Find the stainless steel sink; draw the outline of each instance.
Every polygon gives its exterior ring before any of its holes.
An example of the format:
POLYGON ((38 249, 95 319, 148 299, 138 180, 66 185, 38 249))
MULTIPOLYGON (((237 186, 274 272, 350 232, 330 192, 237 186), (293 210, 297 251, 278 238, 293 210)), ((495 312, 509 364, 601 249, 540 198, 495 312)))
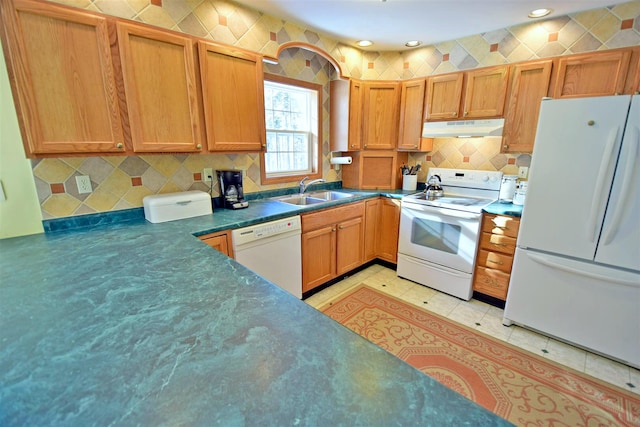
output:
POLYGON ((354 197, 354 194, 335 191, 320 191, 316 192, 309 193, 309 196, 314 198, 321 199, 327 201, 331 201, 338 200, 346 198, 354 197))
POLYGON ((297 195, 293 196, 289 196, 282 198, 276 198, 275 200, 285 203, 296 205, 309 205, 328 202, 326 201, 328 200, 311 197, 308 195, 297 195))
POLYGON ((301 195, 299 194, 275 198, 274 200, 294 205, 310 205, 329 202, 346 198, 354 197, 354 194, 334 191, 320 191, 301 195))

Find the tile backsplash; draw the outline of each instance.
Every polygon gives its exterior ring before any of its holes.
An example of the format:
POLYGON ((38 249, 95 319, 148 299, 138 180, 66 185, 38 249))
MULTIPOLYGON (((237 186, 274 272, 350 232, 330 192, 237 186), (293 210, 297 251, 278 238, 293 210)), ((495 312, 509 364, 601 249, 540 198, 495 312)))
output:
MULTIPOLYGON (((306 28, 244 7, 227 0, 48 0, 55 2, 133 20, 238 46, 274 57, 283 43, 296 42, 308 44, 327 53, 340 68, 344 76, 365 79, 403 79, 552 56, 640 45, 640 0, 493 31, 402 52, 364 52, 306 28)), ((219 154, 173 155, 161 154, 125 157, 52 158, 32 161, 33 172, 44 219, 123 209, 142 206, 142 198, 146 195, 194 189, 208 191, 208 183, 203 183, 200 174, 204 166, 215 169, 236 168, 246 170, 245 191, 250 192, 295 186, 295 182, 278 185, 261 185, 258 154, 219 154), (75 181, 76 175, 89 175, 95 192, 88 194, 78 194, 75 181)), ((501 154, 499 138, 475 138, 471 139, 437 139, 432 153, 410 155, 410 163, 421 162, 423 166, 419 179, 424 181, 429 166, 500 170, 507 174, 516 174, 518 166, 528 166, 531 154, 501 154)), ((337 77, 336 72, 327 60, 309 51, 294 48, 281 51, 279 65, 265 65, 265 71, 323 84, 323 177, 328 181, 340 181, 341 175, 329 166, 329 101, 328 82, 337 77)))

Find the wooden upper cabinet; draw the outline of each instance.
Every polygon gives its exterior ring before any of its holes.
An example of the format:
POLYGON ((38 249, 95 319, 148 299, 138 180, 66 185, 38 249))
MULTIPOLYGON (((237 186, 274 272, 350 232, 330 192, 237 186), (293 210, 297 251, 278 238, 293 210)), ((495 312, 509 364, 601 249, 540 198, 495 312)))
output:
POLYGON ((12 80, 12 88, 26 152, 29 157, 42 154, 81 153, 115 153, 124 151, 124 138, 113 64, 111 54, 107 21, 103 17, 77 10, 25 0, 4 1, 0 1, 0 12, 3 22, 3 36, 5 56, 12 80))
POLYGON ((362 129, 362 82, 355 80, 334 80, 330 82, 330 139, 331 151, 352 151, 361 149, 362 129))
POLYGON ((348 146, 349 150, 358 150, 362 148, 363 142, 363 98, 364 90, 362 81, 352 80, 351 79, 349 87, 349 113, 348 136, 348 146))
POLYGON ((403 81, 401 85, 400 111, 398 141, 398 149, 412 151, 428 151, 432 149, 433 139, 424 139, 421 137, 422 133, 425 90, 426 84, 425 79, 415 80, 403 81))
POLYGON ((363 115, 362 119, 363 127, 362 139, 364 149, 396 149, 398 134, 398 116, 400 93, 400 84, 397 82, 365 82, 363 86, 364 87, 363 100, 363 115))
POLYGON ((503 115, 508 83, 508 78, 509 66, 496 66, 466 72, 466 79, 462 114, 463 118, 468 119, 494 117, 499 117, 503 115))
POLYGON ((266 140, 265 129, 264 88, 262 56, 239 49, 200 41, 198 45, 205 121, 209 151, 261 151, 266 140))
POLYGON ((194 46, 191 38, 174 33, 141 25, 117 22, 119 48, 130 123, 133 152, 198 152, 202 150, 201 139, 200 118, 194 56, 194 46))
POLYGON ((547 96, 551 74, 553 61, 549 59, 512 65, 510 86, 505 116, 505 121, 502 142, 502 152, 532 152, 536 133, 538 117, 542 98, 547 96))
POLYGON ((508 83, 509 66, 500 66, 490 67, 464 72, 448 74, 431 77, 427 79, 427 91, 425 105, 426 112, 425 119, 431 121, 499 117, 503 115, 508 83))
POLYGON ((427 83, 425 103, 425 120, 454 120, 458 118, 460 107, 463 87, 464 73, 450 73, 427 78, 427 83))
POLYGON ((593 96, 604 96, 620 94, 624 93, 625 84, 632 54, 630 49, 607 51, 561 57, 557 58, 558 64, 554 87, 552 94, 552 98, 571 98, 593 96))

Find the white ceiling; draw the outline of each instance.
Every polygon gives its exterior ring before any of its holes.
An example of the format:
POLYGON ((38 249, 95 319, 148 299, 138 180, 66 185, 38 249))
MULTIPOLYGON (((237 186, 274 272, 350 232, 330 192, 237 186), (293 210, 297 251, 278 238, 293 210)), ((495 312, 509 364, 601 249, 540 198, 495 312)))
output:
POLYGON ((427 45, 500 29, 532 21, 526 15, 533 9, 544 7, 555 9, 553 13, 544 19, 625 2, 617 0, 385 0, 234 0, 240 3, 269 15, 300 24, 304 27, 314 30, 355 47, 355 41, 366 39, 373 41, 374 45, 364 50, 399 51, 407 49, 404 45, 407 40, 418 40, 427 45))

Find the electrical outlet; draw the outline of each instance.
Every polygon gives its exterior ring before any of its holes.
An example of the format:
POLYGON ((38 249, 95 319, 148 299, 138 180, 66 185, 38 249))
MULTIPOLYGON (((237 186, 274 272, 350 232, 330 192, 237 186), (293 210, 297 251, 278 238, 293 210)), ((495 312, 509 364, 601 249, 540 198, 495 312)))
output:
POLYGON ((91 183, 90 178, 89 176, 76 176, 76 181, 79 195, 80 194, 92 193, 92 187, 91 183))
POLYGON ((528 167, 521 166, 518 170, 518 177, 521 179, 526 179, 528 175, 528 167))
POLYGON ((204 168, 203 170, 202 177, 202 181, 205 182, 211 182, 213 178, 213 169, 211 168, 204 168))

